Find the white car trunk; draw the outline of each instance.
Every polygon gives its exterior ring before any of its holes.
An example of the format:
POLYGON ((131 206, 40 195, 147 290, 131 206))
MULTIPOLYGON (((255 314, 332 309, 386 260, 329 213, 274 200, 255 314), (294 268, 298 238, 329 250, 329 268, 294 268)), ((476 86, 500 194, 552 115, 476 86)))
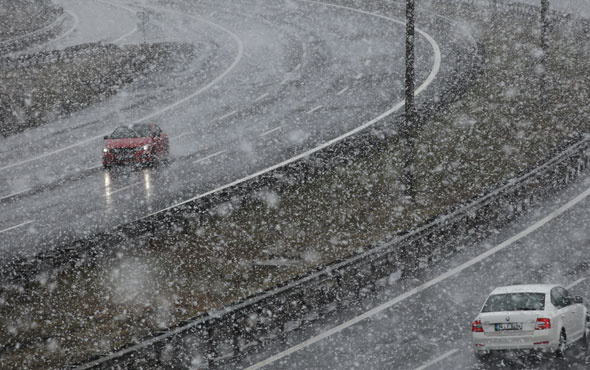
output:
POLYGON ((498 312, 482 313, 479 315, 481 320, 485 336, 513 336, 532 335, 534 332, 537 318, 543 317, 543 311, 508 311, 506 312, 498 312))

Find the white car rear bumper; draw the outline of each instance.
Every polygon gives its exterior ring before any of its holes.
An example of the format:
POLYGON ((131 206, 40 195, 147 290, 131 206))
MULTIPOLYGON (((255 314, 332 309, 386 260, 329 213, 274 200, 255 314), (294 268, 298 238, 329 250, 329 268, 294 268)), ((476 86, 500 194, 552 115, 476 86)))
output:
POLYGON ((559 342, 559 337, 557 337, 552 333, 534 332, 533 334, 518 336, 489 336, 482 333, 473 333, 473 349, 479 352, 483 352, 497 350, 522 350, 529 349, 547 351, 554 351, 557 349, 559 342))

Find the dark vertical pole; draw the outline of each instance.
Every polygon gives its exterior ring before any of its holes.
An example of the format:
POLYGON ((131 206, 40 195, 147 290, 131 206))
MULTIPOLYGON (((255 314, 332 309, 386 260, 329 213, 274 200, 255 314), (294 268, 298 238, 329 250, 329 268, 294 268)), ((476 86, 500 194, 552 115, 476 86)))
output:
POLYGON ((414 134, 416 122, 416 117, 414 103, 414 98, 415 56, 414 45, 415 35, 415 13, 414 0, 406 0, 406 63, 405 86, 405 119, 402 128, 402 137, 405 142, 405 146, 404 181, 406 196, 415 197, 414 180, 414 134))
POLYGON ((548 0, 541 0, 541 46, 542 54, 540 64, 541 64, 540 89, 541 94, 542 104, 546 103, 547 94, 546 89, 546 72, 545 70, 547 66, 548 41, 549 25, 548 14, 550 5, 548 0))
POLYGON ((413 124, 414 102, 414 77, 415 73, 414 68, 415 59, 414 46, 415 29, 414 18, 414 0, 406 0, 406 63, 405 86, 405 105, 406 125, 411 127, 413 124))
POLYGON ((497 0, 492 0, 490 3, 490 7, 492 8, 491 13, 491 20, 492 28, 495 32, 496 27, 496 23, 498 19, 498 11, 497 0))

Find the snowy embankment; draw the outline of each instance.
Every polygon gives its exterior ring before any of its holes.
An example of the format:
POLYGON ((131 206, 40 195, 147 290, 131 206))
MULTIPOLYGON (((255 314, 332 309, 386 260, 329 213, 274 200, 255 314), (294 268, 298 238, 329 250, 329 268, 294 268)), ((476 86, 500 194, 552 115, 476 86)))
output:
POLYGON ((64 18, 64 13, 62 8, 55 5, 49 0, 44 0, 40 1, 7 1, 0 8, 0 55, 22 49, 36 43, 42 42, 47 40, 60 31, 64 18))
POLYGON ((60 50, 20 55, 16 57, 0 59, 0 95, 2 103, 0 107, 0 134, 6 137, 56 120, 56 118, 68 115, 109 98, 134 81, 152 74, 158 74, 170 66, 172 60, 177 60, 180 55, 183 60, 193 58, 194 46, 190 44, 164 43, 120 46, 111 44, 92 43, 75 46, 60 50))

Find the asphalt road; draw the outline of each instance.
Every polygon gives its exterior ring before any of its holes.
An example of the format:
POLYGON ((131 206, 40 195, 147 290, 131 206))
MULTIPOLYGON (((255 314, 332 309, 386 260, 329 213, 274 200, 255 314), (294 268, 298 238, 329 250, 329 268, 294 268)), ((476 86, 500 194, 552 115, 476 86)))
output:
MULTIPOLYGON (((403 103, 404 25, 398 20, 349 8, 323 5, 310 1, 241 1, 169 2, 165 5, 146 2, 141 6, 124 3, 64 0, 60 3, 72 18, 72 26, 44 48, 60 48, 97 39, 118 44, 167 41, 189 42, 195 46, 196 57, 168 71, 134 83, 106 102, 41 127, 0 140, 0 262, 26 257, 158 212, 204 193, 217 189, 324 146, 328 142, 379 122, 380 118, 399 111, 403 103), (124 168, 104 172, 101 167, 102 137, 119 125, 134 122, 157 122, 171 138, 171 164, 144 169, 124 168), (137 30, 138 11, 147 12, 149 19, 144 33, 137 30)), ((443 90, 442 81, 455 73, 461 53, 456 52, 457 44, 472 51, 468 43, 426 22, 417 39, 417 84, 420 94, 417 100, 427 103, 443 90)))
POLYGON ((401 281, 395 276, 385 280, 381 289, 347 310, 318 320, 311 325, 301 327, 288 334, 284 340, 272 343, 259 353, 248 357, 238 364, 232 364, 231 368, 297 369, 507 369, 590 369, 590 356, 579 343, 569 348, 565 360, 557 359, 550 355, 539 357, 508 354, 495 356, 485 363, 477 362, 471 347, 471 323, 489 293, 494 287, 519 283, 554 283, 569 287, 572 294, 582 296, 590 303, 590 232, 588 228, 590 200, 590 176, 586 176, 558 196, 549 198, 544 204, 526 213, 515 222, 501 229, 493 230, 492 236, 475 245, 466 245, 461 251, 410 279, 401 281), (357 323, 351 324, 354 318, 372 310, 373 314, 357 323), (340 330, 322 339, 320 336, 339 326, 340 330), (267 359, 274 360, 263 366, 267 359))

